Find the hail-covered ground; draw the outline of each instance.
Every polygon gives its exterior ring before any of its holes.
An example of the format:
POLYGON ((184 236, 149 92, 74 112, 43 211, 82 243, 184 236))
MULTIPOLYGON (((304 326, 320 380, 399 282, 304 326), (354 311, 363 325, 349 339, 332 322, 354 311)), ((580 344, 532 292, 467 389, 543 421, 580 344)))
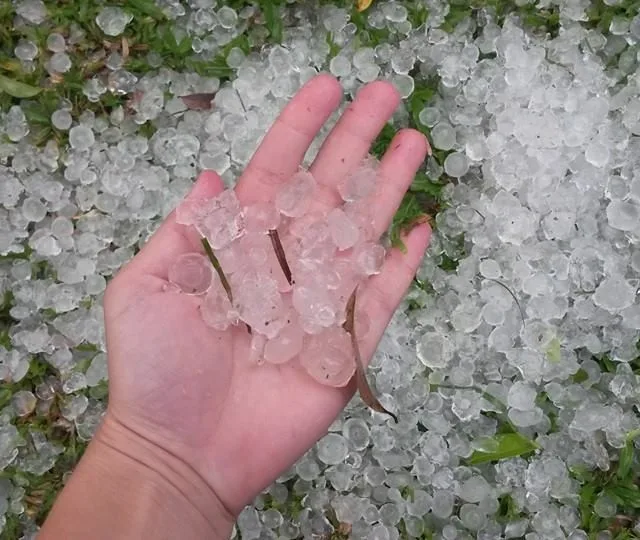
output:
MULTIPOLYGON (((640 464, 635 439, 639 433, 640 247, 640 116, 638 3, 628 0, 479 1, 472 7, 438 0, 376 1, 362 12, 350 4, 152 0, 98 4, 19 0, 0 7, 0 286, 4 296, 0 324, 0 537, 32 538, 95 429, 106 406, 107 375, 101 296, 110 277, 131 257, 188 190, 199 170, 214 169, 232 186, 280 110, 303 83, 322 70, 338 76, 349 100, 362 84, 378 79, 390 79, 406 99, 372 150, 379 155, 397 128, 411 126, 428 134, 434 150, 403 203, 389 237, 421 213, 435 215, 436 233, 413 287, 381 343, 368 374, 384 405, 401 418, 397 425, 355 399, 314 449, 240 514, 235 533, 242 538, 456 539, 640 539, 640 464), (215 92, 212 108, 207 103, 179 96, 215 92)), ((322 136, 307 154, 311 161, 322 136)))

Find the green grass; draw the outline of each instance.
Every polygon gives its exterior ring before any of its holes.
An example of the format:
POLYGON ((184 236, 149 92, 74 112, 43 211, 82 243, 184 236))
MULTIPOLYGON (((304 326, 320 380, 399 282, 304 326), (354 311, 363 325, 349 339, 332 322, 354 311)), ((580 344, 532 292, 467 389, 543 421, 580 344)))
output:
POLYGON ((497 522, 502 524, 518 520, 524 515, 510 494, 506 494, 498 497, 499 507, 495 515, 495 518, 497 522))
MULTIPOLYGON (((97 103, 90 102, 82 92, 84 84, 93 77, 106 74, 105 62, 111 52, 127 53, 123 67, 140 77, 153 69, 147 62, 147 54, 152 51, 160 56, 163 66, 179 71, 196 72, 203 76, 227 79, 233 75, 233 71, 226 63, 226 56, 231 48, 238 47, 247 52, 250 48, 247 34, 242 34, 225 46, 214 59, 206 61, 194 59, 191 37, 176 40, 172 28, 173 22, 168 20, 152 0, 140 0, 135 2, 113 1, 109 5, 119 5, 134 16, 122 36, 114 38, 104 35, 94 20, 103 5, 89 0, 63 1, 48 4, 49 20, 39 27, 13 28, 13 7, 7 2, 0 4, 0 110, 5 110, 13 104, 20 104, 26 111, 29 122, 36 128, 32 138, 39 145, 54 137, 60 143, 65 143, 65 134, 57 131, 50 123, 51 113, 58 108, 61 99, 66 99, 73 105, 72 114, 77 117, 83 110, 90 110, 98 114, 108 114, 115 106, 126 106, 128 97, 106 92, 97 103), (51 55, 46 48, 46 38, 54 31, 68 37, 73 23, 86 33, 82 42, 69 47, 68 53, 72 60, 72 69, 65 74, 50 76, 44 67, 51 55), (35 62, 35 70, 31 73, 24 72, 14 55, 14 48, 20 39, 28 39, 38 46, 40 53, 35 62), (2 76, 16 84, 42 90, 36 98, 26 101, 24 93, 3 91, 2 76)), ((282 22, 272 9, 274 21, 282 22)))
MULTIPOLYGON (((18 103, 23 109, 31 126, 31 140, 40 146, 52 138, 64 147, 67 135, 51 126, 50 116, 64 98, 71 103, 74 118, 86 109, 104 115, 119 106, 126 107, 128 97, 105 93, 97 103, 91 103, 81 91, 87 80, 106 73, 105 61, 110 52, 129 50, 124 68, 140 76, 153 70, 146 59, 149 52, 158 53, 164 66, 179 71, 194 71, 204 76, 230 79, 234 72, 225 62, 230 48, 238 47, 247 53, 265 44, 281 42, 292 7, 283 0, 233 0, 224 3, 238 10, 254 4, 260 13, 249 21, 246 30, 228 44, 211 61, 196 60, 192 52, 192 38, 177 39, 171 30, 172 24, 152 0, 110 0, 109 5, 119 5, 135 16, 122 37, 112 38, 103 35, 94 20, 102 4, 87 0, 62 0, 46 3, 50 16, 48 22, 39 27, 14 28, 14 4, 0 0, 0 112, 18 103), (50 77, 44 66, 50 56, 45 47, 47 36, 54 30, 68 36, 72 23, 81 27, 87 36, 68 51, 73 61, 72 70, 59 77, 50 77), (32 73, 24 72, 14 57, 14 46, 23 38, 35 42, 41 50, 32 73), (266 37, 262 41, 251 32, 262 19, 266 37)), ((580 506, 582 524, 593 537, 599 530, 610 529, 617 540, 634 538, 628 519, 640 516, 640 465, 630 438, 613 469, 607 472, 573 470, 572 475, 581 483, 580 506), (602 492, 614 497, 619 506, 619 517, 606 520, 593 513, 593 503, 602 492)), ((12 466, 0 474, 25 485, 27 514, 41 524, 62 485, 64 475, 72 470, 87 446, 60 418, 59 403, 54 403, 46 415, 34 414, 16 421, 16 426, 25 438, 31 429, 43 430, 51 441, 62 445, 64 449, 54 468, 41 476, 25 474, 12 466)), ((476 17, 483 9, 491 12, 499 24, 513 13, 532 31, 554 37, 559 31, 559 13, 556 5, 540 10, 532 2, 521 6, 512 0, 454 0, 442 29, 451 31, 468 17, 476 17)), ((442 195, 443 187, 454 180, 444 175, 432 179, 422 170, 415 178, 396 215, 389 233, 392 244, 402 248, 402 234, 418 221, 429 217, 431 222, 446 205, 442 195)), ((517 433, 502 411, 490 414, 499 424, 495 452, 486 461, 530 454, 535 444, 517 433)), ((438 77, 425 78, 414 72, 416 91, 404 102, 408 115, 407 125, 430 137, 429 129, 419 121, 419 111, 433 103, 438 91, 438 77)), ((632 18, 640 7, 640 0, 625 0, 617 6, 608 6, 601 0, 594 0, 585 25, 606 32, 615 17, 632 18)), ((57 375, 49 364, 36 354, 26 376, 17 383, 4 384, 0 390, 0 408, 7 406, 16 390, 34 390, 48 375, 57 375)), ((347 7, 357 28, 356 45, 373 47, 393 38, 388 31, 369 28, 366 13, 359 13, 348 0, 339 0, 331 3, 347 7)), ((9 329, 16 323, 10 316, 13 299, 11 292, 6 292, 0 306, 0 346, 10 349, 9 329)), ((277 508, 286 516, 296 518, 304 507, 302 495, 296 494, 290 481, 288 501, 280 506, 267 497, 265 507, 277 508)), ((503 522, 519 518, 520 511, 508 494, 500 498, 496 520, 503 522)), ((372 147, 372 153, 381 158, 398 128, 387 124, 372 147)), ((408 4, 410 20, 415 28, 424 25, 430 13, 419 2, 408 4)), ((20 518, 9 513, 2 538, 19 538, 23 525, 20 518)), ((47 264, 33 260, 33 279, 56 276, 47 264)), ((77 368, 84 372, 97 349, 92 344, 86 344, 75 349, 87 355, 77 368)), ((440 268, 451 272, 457 270, 457 259, 465 254, 461 246, 460 257, 442 257, 440 268)), ((103 383, 87 391, 89 396, 103 400, 107 398, 107 384, 103 383)), ((616 365, 605 355, 596 359, 604 372, 615 373, 616 365)), ((6 262, 16 259, 32 260, 32 251, 26 247, 24 252, 1 257, 6 262)), ((432 158, 441 166, 448 153, 436 150, 432 158)), ((335 540, 348 537, 348 533, 336 523, 335 540)), ((573 383, 586 381, 587 373, 581 370, 574 375, 573 383)), ((149 137, 155 128, 149 122, 139 129, 149 137)), ((327 34, 331 57, 340 51, 327 34)), ((416 281, 416 285, 427 293, 432 292, 429 284, 416 281)), ((399 526, 402 538, 408 537, 402 522, 399 526)), ((640 360, 632 364, 636 373, 640 373, 640 360)), ((432 538, 434 533, 426 532, 421 536, 425 540, 432 538)), ((47 312, 43 316, 54 319, 56 312, 47 312)))
POLYGON ((581 526, 593 539, 599 531, 610 530, 616 539, 639 538, 631 529, 636 521, 640 516, 640 462, 633 442, 640 434, 640 429, 628 434, 625 445, 621 450, 617 462, 612 463, 612 467, 608 471, 592 470, 576 467, 571 470, 572 476, 581 484, 579 506, 581 521, 581 526), (600 517, 594 510, 594 505, 600 496, 606 496, 612 499, 617 505, 617 510, 615 516, 611 518, 600 517))

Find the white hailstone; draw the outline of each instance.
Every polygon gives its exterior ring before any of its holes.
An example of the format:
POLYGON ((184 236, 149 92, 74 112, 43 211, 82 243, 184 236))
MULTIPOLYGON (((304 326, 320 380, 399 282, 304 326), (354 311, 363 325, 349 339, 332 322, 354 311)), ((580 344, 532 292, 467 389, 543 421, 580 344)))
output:
POLYGON ((103 7, 96 17, 95 21, 99 28, 108 36, 115 37, 121 35, 124 31, 126 27, 133 19, 133 15, 130 14, 118 7, 103 7))

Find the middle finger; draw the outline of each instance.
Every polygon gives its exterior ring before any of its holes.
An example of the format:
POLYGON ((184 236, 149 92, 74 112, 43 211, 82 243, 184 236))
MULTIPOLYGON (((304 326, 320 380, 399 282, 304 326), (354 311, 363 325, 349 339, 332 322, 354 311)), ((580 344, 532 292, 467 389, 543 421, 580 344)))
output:
POLYGON ((400 99, 399 94, 392 84, 384 81, 378 81, 366 85, 358 93, 354 101, 348 106, 322 146, 310 169, 310 171, 322 187, 323 192, 315 205, 319 211, 340 203, 336 188, 341 180, 360 163, 369 152, 370 146, 398 106, 400 99))

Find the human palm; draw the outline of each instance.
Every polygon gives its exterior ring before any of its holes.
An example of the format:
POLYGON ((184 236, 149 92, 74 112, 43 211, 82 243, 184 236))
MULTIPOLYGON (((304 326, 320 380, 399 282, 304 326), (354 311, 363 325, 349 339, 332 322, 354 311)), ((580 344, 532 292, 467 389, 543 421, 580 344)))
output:
MULTIPOLYGON (((200 299, 166 289, 168 268, 180 253, 199 251, 199 244, 171 214, 141 252, 112 280, 105 296, 105 314, 110 376, 109 418, 178 457, 199 474, 232 514, 237 514, 257 493, 275 479, 320 438, 356 390, 352 384, 343 389, 319 385, 294 363, 257 366, 248 362, 250 337, 243 326, 218 333, 205 325, 198 310, 200 299)), ((297 170, 312 139, 339 103, 343 91, 335 79, 322 74, 306 84, 275 122, 235 188, 242 204, 271 200, 278 185, 297 170)), ((350 105, 325 142, 310 170, 323 187, 314 204, 322 212, 339 203, 334 186, 367 155, 370 144, 398 105, 398 94, 389 84, 380 82, 367 85, 350 105)), ((410 282, 430 237, 427 224, 417 225, 404 240, 408 251, 391 250, 381 273, 364 284, 357 300, 372 322, 370 332, 360 346, 365 361, 369 358, 410 282)), ((382 182, 373 204, 374 228, 382 235, 429 147, 420 133, 405 129, 397 134, 380 164, 382 182)), ((188 197, 212 197, 224 188, 215 173, 202 173, 188 197)))

